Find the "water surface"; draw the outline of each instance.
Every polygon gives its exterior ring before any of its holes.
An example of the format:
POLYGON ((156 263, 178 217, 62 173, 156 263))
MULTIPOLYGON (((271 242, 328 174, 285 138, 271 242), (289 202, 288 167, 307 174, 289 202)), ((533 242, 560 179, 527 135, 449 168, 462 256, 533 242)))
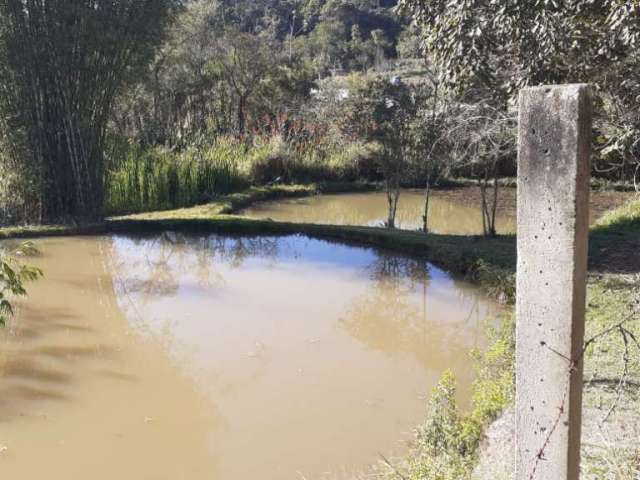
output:
MULTIPOLYGON (((388 214, 387 198, 385 192, 366 192, 361 193, 330 194, 296 199, 288 199, 258 203, 242 211, 243 215, 263 219, 268 218, 277 221, 346 225, 383 226, 388 214)), ((430 198, 429 217, 429 228, 433 233, 464 235, 474 235, 483 233, 482 217, 479 203, 471 199, 467 202, 457 202, 441 197, 436 193, 430 198)), ((396 220, 396 227, 410 230, 421 229, 423 224, 422 219, 424 212, 424 193, 416 190, 403 190, 400 197, 396 220)), ((497 216, 496 225, 498 233, 514 233, 516 228, 515 219, 501 212, 497 216)))
POLYGON ((30 297, 20 305, 17 317, 0 335, 0 478, 197 480, 228 479, 320 479, 345 477, 378 461, 380 453, 391 456, 405 452, 414 427, 424 418, 427 396, 444 370, 450 367, 460 377, 460 400, 466 404, 472 376, 468 351, 482 344, 482 321, 499 309, 470 286, 419 260, 299 237, 226 238, 217 236, 191 237, 169 234, 147 238, 107 237, 38 240, 43 255, 34 261, 45 270, 46 278, 30 286, 30 297))
MULTIPOLYGON (((300 222, 347 225, 382 226, 387 219, 388 208, 386 194, 382 192, 363 192, 359 193, 332 194, 296 199, 287 199, 254 204, 240 213, 255 218, 289 222, 300 222)), ((457 188, 433 190, 430 200, 429 217, 429 228, 433 233, 459 235, 479 235, 483 233, 480 189, 476 187, 457 188)), ((422 229, 422 218, 424 211, 424 192, 417 190, 402 190, 397 215, 396 227, 409 230, 422 229)), ((499 234, 513 234, 516 230, 516 188, 501 188, 499 192, 496 225, 499 234)), ((593 191, 591 195, 590 215, 592 223, 612 209, 621 206, 635 196, 629 192, 593 191)))

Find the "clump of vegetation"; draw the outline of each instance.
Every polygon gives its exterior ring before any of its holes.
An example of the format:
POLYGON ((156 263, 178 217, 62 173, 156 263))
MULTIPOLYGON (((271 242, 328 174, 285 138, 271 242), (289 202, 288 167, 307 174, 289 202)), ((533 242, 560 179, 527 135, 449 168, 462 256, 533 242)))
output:
POLYGON ((112 167, 108 170, 106 184, 105 214, 110 215, 136 213, 185 207, 207 203, 219 196, 239 191, 251 185, 260 185, 332 182, 355 182, 359 180, 377 180, 377 171, 373 165, 377 151, 374 145, 358 142, 351 142, 341 149, 331 147, 321 148, 297 147, 278 136, 255 138, 253 143, 238 141, 230 137, 220 137, 210 141, 203 141, 180 151, 173 151, 163 147, 144 148, 125 142, 115 142, 110 154, 112 167))
POLYGON ((484 353, 474 352, 477 372, 477 378, 472 387, 472 408, 468 413, 462 412, 456 403, 456 378, 450 370, 444 373, 439 383, 434 389, 429 403, 427 418, 417 431, 415 447, 409 459, 391 466, 390 477, 417 480, 449 480, 467 478, 471 473, 476 463, 479 448, 486 426, 505 410, 515 400, 514 316, 510 314, 504 317, 498 326, 488 325, 489 347, 484 353))
POLYGON ((480 259, 475 262, 468 274, 472 280, 482 286, 487 293, 494 298, 498 299, 502 303, 514 304, 516 297, 516 279, 513 270, 494 265, 484 260, 480 259))
POLYGON ((10 298, 12 296, 25 296, 27 292, 24 285, 27 282, 35 280, 43 275, 42 271, 38 268, 26 265, 21 262, 19 258, 37 253, 37 250, 32 243, 27 242, 8 250, 0 250, 0 326, 4 326, 10 317, 13 315, 14 311, 10 298))
POLYGON ((125 156, 118 161, 117 167, 108 172, 105 209, 107 214, 133 213, 189 206, 210 201, 216 196, 229 193, 247 185, 247 180, 241 175, 239 164, 240 160, 247 152, 247 147, 240 143, 222 140, 203 146, 196 145, 178 153, 159 147, 144 150, 138 146, 130 146, 126 149, 125 156))
POLYGON ((337 182, 373 181, 381 178, 375 165, 378 151, 375 145, 360 141, 345 141, 343 145, 337 146, 330 144, 300 145, 291 144, 279 137, 257 139, 258 146, 249 150, 248 154, 241 160, 242 168, 250 182, 259 185, 273 182, 288 183, 337 182))
POLYGON ((93 220, 101 216, 103 203, 104 148, 109 117, 118 93, 153 57, 154 48, 160 43, 173 10, 180 2, 169 0, 142 2, 135 0, 122 1, 78 2, 74 0, 61 0, 53 2, 25 2, 18 0, 8 0, 0 3, 0 115, 2 119, 2 135, 10 146, 8 153, 15 165, 36 179, 38 197, 32 209, 38 212, 35 220, 48 222, 72 218, 93 220))

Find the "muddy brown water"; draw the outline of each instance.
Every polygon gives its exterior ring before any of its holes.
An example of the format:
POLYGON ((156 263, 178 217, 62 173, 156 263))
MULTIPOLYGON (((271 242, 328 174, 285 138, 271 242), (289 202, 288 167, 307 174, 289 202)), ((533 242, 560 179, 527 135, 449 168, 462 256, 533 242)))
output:
POLYGON ((96 237, 37 240, 42 255, 32 260, 45 271, 46 278, 29 285, 29 298, 20 302, 17 315, 0 334, 0 478, 65 480, 90 478, 97 480, 327 479, 343 478, 379 461, 381 453, 389 457, 405 452, 413 430, 425 416, 427 396, 445 369, 451 369, 458 375, 460 403, 467 406, 472 375, 469 350, 483 345, 483 322, 499 315, 499 308, 469 285, 420 260, 295 236, 274 238, 184 237, 170 233, 148 238, 96 237))
MULTIPOLYGON (((350 225, 381 226, 386 221, 388 208, 386 194, 382 192, 365 192, 361 193, 331 194, 297 199, 288 199, 255 204, 239 213, 251 217, 278 221, 350 225)), ((430 200, 429 219, 429 228, 433 233, 459 235, 477 235, 483 233, 480 189, 473 187, 445 190, 435 190, 430 200)), ((399 202, 396 223, 397 228, 413 230, 422 228, 422 217, 424 213, 424 192, 416 190, 402 190, 399 202)), ((516 188, 501 188, 496 223, 498 233, 507 234, 516 233, 516 188)), ((634 196, 630 193, 620 192, 592 192, 591 215, 593 222, 607 211, 621 205, 634 196)))
MULTIPOLYGON (((385 192, 364 192, 362 193, 330 194, 296 199, 288 199, 255 204, 239 213, 250 217, 283 221, 343 225, 382 226, 387 218, 387 200, 385 192)), ((479 204, 470 200, 455 201, 436 194, 430 199, 429 222, 429 229, 435 233, 447 234, 470 235, 481 234, 483 230, 479 204)), ((405 190, 401 194, 398 206, 396 221, 396 228, 412 230, 421 228, 424 209, 424 193, 416 190, 405 190)), ((515 218, 500 211, 497 217, 497 229, 499 233, 514 233, 516 227, 515 218)))

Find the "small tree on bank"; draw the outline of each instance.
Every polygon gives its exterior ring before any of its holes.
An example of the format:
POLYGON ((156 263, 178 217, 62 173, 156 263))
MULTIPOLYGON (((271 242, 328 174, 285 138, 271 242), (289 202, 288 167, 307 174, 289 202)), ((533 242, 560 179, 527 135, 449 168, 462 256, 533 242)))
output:
POLYGON ((452 126, 446 133, 449 159, 454 168, 469 170, 477 180, 481 193, 481 210, 484 236, 496 236, 496 219, 499 195, 499 179, 500 167, 503 162, 514 159, 516 155, 517 122, 515 112, 507 111, 494 107, 487 101, 480 101, 474 105, 456 104, 449 108, 448 115, 452 126))
POLYGON ((418 178, 424 179, 424 205, 422 219, 422 232, 429 233, 429 209, 432 189, 450 169, 450 164, 448 160, 447 135, 447 123, 448 117, 444 115, 445 107, 442 85, 437 75, 427 69, 426 76, 428 83, 428 87, 414 87, 420 98, 420 108, 410 124, 409 137, 409 142, 412 173, 418 178))
POLYGON ((108 121, 115 98, 122 86, 151 59, 155 47, 160 41, 172 9, 178 6, 179 0, 88 0, 44 0, 36 1, 6 0, 0 3, 0 109, 16 165, 36 178, 38 200, 37 217, 27 220, 45 222, 73 219, 97 219, 102 213, 104 170, 103 152, 108 121))
POLYGON ((420 107, 416 90, 410 86, 399 81, 391 81, 387 78, 376 77, 372 79, 366 79, 353 88, 344 102, 339 120, 341 128, 344 132, 376 143, 381 147, 378 157, 378 166, 384 180, 388 206, 388 213, 386 227, 394 229, 401 184, 408 172, 411 144, 411 123, 415 119, 420 107))

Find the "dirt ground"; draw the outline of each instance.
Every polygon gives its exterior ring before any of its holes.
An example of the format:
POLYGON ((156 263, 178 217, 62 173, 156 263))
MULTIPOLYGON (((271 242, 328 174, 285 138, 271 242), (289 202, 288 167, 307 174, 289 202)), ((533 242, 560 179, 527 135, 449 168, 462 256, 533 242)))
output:
MULTIPOLYGON (((633 192, 618 192, 614 191, 606 192, 597 192, 592 192, 591 201, 591 220, 594 222, 609 210, 619 207, 635 195, 633 192)), ((479 187, 461 187, 450 189, 434 190, 433 194, 435 197, 442 198, 455 203, 474 204, 481 205, 481 192, 479 187)), ((517 207, 517 197, 515 188, 503 187, 499 189, 498 213, 515 218, 517 207)))
MULTIPOLYGON (((589 480, 609 479, 622 480, 637 480, 640 469, 640 458, 637 458, 636 469, 632 457, 637 454, 637 443, 640 436, 640 416, 638 412, 638 386, 628 388, 624 395, 627 399, 619 400, 615 411, 606 422, 602 422, 612 403, 616 401, 617 395, 613 388, 587 387, 584 393, 582 451, 582 478, 589 480)), ((515 455, 515 412, 512 407, 490 426, 486 432, 479 463, 472 476, 472 480, 512 480, 515 455)))

